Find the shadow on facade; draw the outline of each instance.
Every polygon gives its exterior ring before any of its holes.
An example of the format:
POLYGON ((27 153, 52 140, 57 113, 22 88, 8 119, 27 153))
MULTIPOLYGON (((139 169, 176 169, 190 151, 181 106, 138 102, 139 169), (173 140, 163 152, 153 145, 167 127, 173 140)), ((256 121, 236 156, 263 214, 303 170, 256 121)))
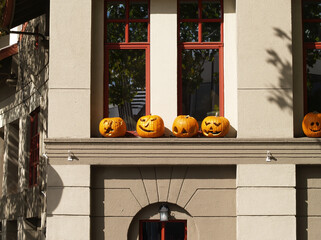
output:
MULTIPOLYGON (((271 64, 277 68, 279 73, 278 81, 278 85, 270 84, 268 87, 274 90, 268 98, 270 102, 278 105, 282 110, 287 111, 292 114, 293 106, 292 85, 293 85, 292 81, 293 77, 292 69, 292 65, 288 59, 283 59, 279 54, 279 53, 272 49, 267 49, 266 51, 268 55, 267 63, 271 64)), ((292 43, 291 45, 292 40, 290 36, 282 30, 278 28, 274 28, 274 32, 276 36, 286 43, 286 48, 292 56, 292 43)))

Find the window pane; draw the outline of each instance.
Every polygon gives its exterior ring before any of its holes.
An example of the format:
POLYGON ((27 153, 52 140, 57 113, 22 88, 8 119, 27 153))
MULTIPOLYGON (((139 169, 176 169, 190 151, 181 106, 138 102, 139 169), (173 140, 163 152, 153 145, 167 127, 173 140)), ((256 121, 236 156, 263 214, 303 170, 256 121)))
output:
POLYGON ((145 50, 125 50, 113 49, 109 51, 109 117, 119 117, 123 118, 129 131, 135 130, 137 121, 141 116, 145 115, 145 50))
POLYGON ((120 23, 114 22, 112 23, 108 23, 107 26, 107 42, 110 43, 114 43, 125 42, 125 23, 120 23))
POLYGON ((107 2, 107 19, 124 19, 125 17, 125 2, 123 1, 115 1, 113 2, 107 2))
POLYGON ((166 222, 165 225, 165 240, 184 240, 185 238, 185 223, 181 222, 166 222))
POLYGON ((198 40, 198 23, 186 22, 184 22, 180 24, 180 41, 183 42, 197 42, 198 40))
POLYGON ((312 50, 308 50, 307 53, 307 94, 308 112, 312 112, 314 111, 321 112, 321 100, 320 102, 321 96, 321 50, 319 49, 314 49, 312 50))
POLYGON ((142 234, 143 240, 161 240, 161 223, 159 222, 143 222, 142 230, 142 234))
POLYGON ((220 32, 220 23, 203 23, 202 26, 202 30, 203 30, 202 34, 203 42, 219 42, 221 37, 220 32))
POLYGON ((317 42, 321 41, 321 24, 319 23, 304 23, 304 41, 307 42, 317 42))
POLYGON ((139 23, 129 23, 129 32, 130 42, 147 42, 147 23, 137 22, 139 23))
POLYGON ((183 92, 182 101, 182 114, 190 115, 194 117, 199 121, 200 121, 209 115, 215 115, 216 112, 219 112, 219 49, 209 49, 201 50, 195 49, 193 50, 182 50, 182 94, 183 92))
POLYGON ((148 2, 143 0, 139 0, 137 1, 132 1, 130 2, 129 17, 131 19, 147 19, 148 17, 148 2))
POLYGON ((305 1, 303 4, 303 19, 321 19, 321 4, 320 2, 312 1, 305 1))
POLYGON ((198 19, 198 1, 196 0, 183 0, 185 1, 180 1, 179 8, 180 14, 180 19, 198 19))
POLYGON ((221 17, 221 5, 219 0, 207 0, 202 2, 202 18, 205 19, 220 19, 221 17))

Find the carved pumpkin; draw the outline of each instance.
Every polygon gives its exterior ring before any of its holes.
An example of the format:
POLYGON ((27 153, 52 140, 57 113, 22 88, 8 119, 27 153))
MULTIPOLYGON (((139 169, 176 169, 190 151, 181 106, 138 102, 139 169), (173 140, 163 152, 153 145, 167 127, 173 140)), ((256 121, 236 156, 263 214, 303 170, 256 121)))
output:
POLYGON ((138 135, 145 138, 152 138, 159 137, 163 135, 165 130, 164 123, 162 118, 156 115, 146 115, 148 116, 143 116, 137 121, 136 130, 138 135))
POLYGON ((203 135, 207 137, 223 137, 229 132, 230 124, 228 120, 228 119, 225 118, 220 116, 208 116, 202 121, 201 128, 203 135))
POLYGON ((118 117, 113 117, 115 118, 105 118, 100 122, 99 126, 99 130, 102 136, 107 137, 117 137, 124 136, 126 133, 127 129, 126 124, 122 118, 118 117))
POLYGON ((198 123, 196 119, 188 115, 181 115, 177 117, 176 117, 173 123, 172 130, 173 134, 177 137, 192 137, 198 134, 199 127, 198 123))
POLYGON ((306 114, 302 122, 302 128, 305 135, 309 137, 321 137, 321 113, 313 112, 306 114))

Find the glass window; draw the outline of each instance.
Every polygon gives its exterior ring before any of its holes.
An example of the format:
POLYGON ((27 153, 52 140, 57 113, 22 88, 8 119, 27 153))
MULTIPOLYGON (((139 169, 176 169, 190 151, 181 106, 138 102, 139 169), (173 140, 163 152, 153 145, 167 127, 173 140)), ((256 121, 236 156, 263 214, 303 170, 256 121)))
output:
POLYGON ((179 94, 178 98, 179 114, 184 114, 193 116, 200 122, 207 116, 216 114, 223 115, 223 75, 220 71, 222 68, 223 40, 221 31, 223 22, 222 11, 222 1, 218 0, 179 0, 179 35, 180 37, 178 45, 179 53, 179 75, 178 84, 179 94))
POLYGON ((137 120, 142 116, 145 115, 145 96, 146 88, 145 81, 146 83, 145 63, 146 61, 145 56, 146 54, 144 49, 129 49, 125 50, 115 49, 109 49, 109 62, 108 66, 109 76, 108 82, 109 86, 109 117, 120 117, 125 120, 128 130, 135 130, 137 120))
POLYGON ((106 0, 105 19, 105 71, 104 112, 105 117, 122 117, 126 123, 128 132, 136 130, 136 123, 139 118, 144 115, 149 114, 149 54, 149 0, 106 0))
POLYGON ((303 26, 304 52, 304 79, 305 83, 304 85, 305 107, 305 113, 317 111, 317 112, 321 112, 321 104, 320 100, 321 92, 321 30, 321 0, 303 0, 302 4, 303 26))
POLYGON ((144 220, 140 222, 140 229, 141 227, 140 236, 140 240, 186 240, 187 238, 187 222, 184 220, 170 221, 162 222, 154 220, 150 221, 146 220, 145 222, 144 220))
POLYGON ((188 49, 182 51, 182 87, 183 97, 182 105, 183 109, 182 114, 186 115, 190 115, 200 120, 210 115, 215 115, 219 110, 219 49, 188 49))

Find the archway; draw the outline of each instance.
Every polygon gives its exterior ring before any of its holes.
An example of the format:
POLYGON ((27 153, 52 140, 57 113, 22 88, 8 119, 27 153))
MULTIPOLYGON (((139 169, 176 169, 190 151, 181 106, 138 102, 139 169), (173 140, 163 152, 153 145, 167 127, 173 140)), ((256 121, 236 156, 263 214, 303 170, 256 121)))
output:
MULTIPOLYGON (((128 235, 127 240, 139 240, 140 231, 142 226, 141 227, 142 222, 151 221, 149 220, 155 221, 159 220, 159 208, 163 203, 158 202, 147 206, 141 209, 134 217, 129 227, 128 231, 128 235)), ((196 240, 199 239, 198 235, 198 231, 194 222, 193 218, 186 210, 179 206, 175 204, 170 203, 166 203, 170 211, 169 221, 174 222, 179 222, 183 223, 186 222, 186 228, 188 239, 192 239, 196 240)))

